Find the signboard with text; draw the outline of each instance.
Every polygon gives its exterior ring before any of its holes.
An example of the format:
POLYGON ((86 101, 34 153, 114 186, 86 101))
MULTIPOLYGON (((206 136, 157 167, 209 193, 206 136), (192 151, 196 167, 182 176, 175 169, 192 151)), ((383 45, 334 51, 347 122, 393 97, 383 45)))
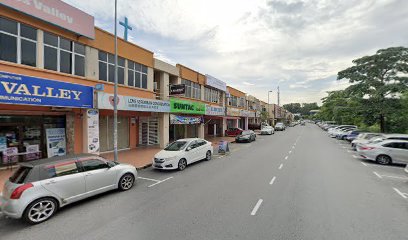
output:
POLYGON ((47 153, 48 157, 58 156, 62 156, 66 155, 66 141, 65 128, 50 128, 45 130, 46 131, 47 153))
POLYGON ((0 103, 11 104, 37 105, 42 106, 70 107, 85 108, 93 108, 93 87, 57 81, 22 75, 3 72, 0 72, 0 103))
POLYGON ((206 106, 204 103, 198 102, 194 102, 186 100, 182 100, 174 98, 170 98, 170 112, 175 113, 182 113, 193 114, 204 115, 206 110, 206 106))
POLYGON ((209 86, 213 87, 224 92, 228 91, 227 90, 226 85, 226 83, 218 79, 207 74, 206 77, 206 85, 209 86))
POLYGON ((100 145, 99 132, 99 111, 96 109, 88 109, 87 112, 87 143, 88 153, 95 153, 99 152, 100 145))
POLYGON ((170 124, 198 124, 203 123, 203 119, 202 117, 188 116, 182 116, 170 114, 170 124))
POLYGON ((60 0, 1 0, 0 4, 47 22, 91 39, 95 39, 94 17, 64 2, 60 0))
MULTIPOLYGON (((118 110, 140 111, 145 112, 170 112, 170 105, 169 101, 165 101, 152 99, 140 98, 135 97, 118 95, 118 110)), ((102 92, 98 92, 98 101, 97 105, 99 109, 109 109, 113 110, 113 103, 114 95, 112 94, 102 92)))
POLYGON ((186 87, 185 84, 179 84, 175 85, 171 85, 170 88, 170 95, 174 95, 185 94, 186 87))
POLYGON ((225 115, 225 109, 224 107, 212 106, 207 104, 206 106, 206 110, 205 115, 217 116, 221 116, 225 115))

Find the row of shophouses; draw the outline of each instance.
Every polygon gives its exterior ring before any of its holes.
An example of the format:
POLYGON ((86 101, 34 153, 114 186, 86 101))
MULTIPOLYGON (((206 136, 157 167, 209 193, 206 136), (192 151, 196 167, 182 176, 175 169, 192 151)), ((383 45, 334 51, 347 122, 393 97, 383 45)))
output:
MULTIPOLYGON (((49 16, 37 16, 35 6, 27 10, 22 1, 6 1, 0 7, 0 154, 20 154, 28 157, 48 157, 67 153, 98 152, 108 152, 113 150, 114 36, 106 31, 94 26, 93 17, 66 4, 49 6, 55 12, 49 16), (60 22, 65 18, 68 22, 69 13, 84 19, 79 30, 60 22)), ((153 52, 119 38, 118 43, 118 149, 130 149, 142 146, 156 145, 162 147, 174 140, 187 137, 195 137, 206 138, 216 136, 222 136, 227 128, 238 127, 245 129, 257 127, 261 124, 261 112, 268 111, 271 126, 278 121, 287 122, 293 118, 292 114, 275 104, 268 104, 250 95, 228 85, 223 81, 180 64, 172 65, 155 58, 153 52)), ((42 15, 48 12, 42 9, 42 15)))

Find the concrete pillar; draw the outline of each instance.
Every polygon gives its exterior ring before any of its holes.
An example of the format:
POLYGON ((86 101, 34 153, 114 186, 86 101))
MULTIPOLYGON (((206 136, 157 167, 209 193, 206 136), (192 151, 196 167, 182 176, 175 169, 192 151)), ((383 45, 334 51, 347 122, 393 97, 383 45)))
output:
POLYGON ((248 130, 248 117, 243 118, 245 119, 245 130, 248 130))
POLYGON ((85 46, 85 77, 90 79, 99 80, 99 73, 98 54, 98 50, 94 48, 88 47, 90 46, 85 46))
POLYGON ((201 100, 204 101, 205 101, 205 89, 204 85, 200 85, 201 89, 201 100))
MULTIPOLYGON (((75 137, 75 113, 73 112, 68 112, 70 113, 66 113, 66 153, 68 154, 72 154, 74 153, 75 137)), ((80 136, 79 136, 77 137, 82 137, 80 136)))
POLYGON ((160 148, 164 148, 169 142, 169 113, 161 113, 159 117, 159 133, 160 135, 159 140, 160 148))
POLYGON ((160 73, 159 86, 160 92, 160 96, 162 100, 169 100, 169 74, 164 72, 162 72, 160 73))
POLYGON ((188 136, 188 125, 183 125, 184 129, 184 138, 187 138, 188 136))
POLYGON ((237 129, 239 126, 239 119, 236 119, 235 122, 236 123, 235 126, 237 129))
POLYGON ((201 124, 199 124, 198 127, 198 138, 200 138, 204 139, 205 128, 203 123, 201 124))
POLYGON ((43 59, 44 53, 44 32, 41 30, 37 30, 37 55, 36 60, 38 69, 39 68, 44 69, 44 57, 43 59))
POLYGON ((222 127, 221 132, 222 130, 221 135, 221 136, 225 136, 225 130, 227 130, 227 120, 228 119, 224 118, 222 120, 222 127))
POLYGON ((147 76, 147 90, 154 91, 153 87, 154 77, 154 72, 153 68, 148 67, 147 76))

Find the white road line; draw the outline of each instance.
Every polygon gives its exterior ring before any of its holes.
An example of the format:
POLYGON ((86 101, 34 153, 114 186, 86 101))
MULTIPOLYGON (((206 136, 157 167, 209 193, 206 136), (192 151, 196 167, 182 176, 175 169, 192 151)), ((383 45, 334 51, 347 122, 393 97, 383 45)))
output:
POLYGON ((366 163, 362 162, 360 163, 364 165, 364 166, 368 166, 366 163))
POLYGON ((373 172, 378 178, 382 178, 383 177, 376 172, 374 170, 373 172))
POLYGON ((407 194, 408 196, 408 194, 404 193, 403 193, 396 188, 393 188, 397 193, 405 199, 407 199, 408 198, 407 194))
POLYGON ((292 150, 290 150, 289 153, 290 155, 292 152, 292 150))
POLYGON ((163 180, 160 181, 148 186, 149 188, 161 183, 173 178, 174 177, 170 177, 168 178, 167 178, 163 180))
POLYGON ((257 212, 263 201, 262 199, 259 199, 255 206, 254 207, 251 213, 252 216, 256 215, 257 212))
POLYGON ((360 158, 360 157, 356 155, 352 155, 352 157, 356 159, 360 158))
POLYGON ((346 151, 349 153, 354 153, 356 151, 348 150, 346 151))
POLYGON ((286 156, 285 159, 286 161, 288 158, 288 156, 286 156))
POLYGON ((408 180, 408 178, 407 177, 393 176, 385 175, 381 175, 382 177, 391 178, 397 179, 408 180))
POLYGON ((150 178, 138 177, 138 179, 149 180, 149 181, 160 182, 160 180, 152 179, 150 178))
POLYGON ((276 176, 274 176, 271 180, 269 184, 272 185, 274 182, 276 178, 276 176))
POLYGON ((282 169, 283 165, 284 164, 280 164, 279 169, 278 167, 279 170, 282 169))

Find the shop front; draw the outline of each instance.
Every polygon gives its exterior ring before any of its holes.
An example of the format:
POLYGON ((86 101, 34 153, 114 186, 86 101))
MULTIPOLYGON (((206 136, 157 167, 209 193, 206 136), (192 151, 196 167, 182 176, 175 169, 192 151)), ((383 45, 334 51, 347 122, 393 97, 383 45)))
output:
MULTIPOLYGON (((159 144, 161 134, 159 126, 160 122, 169 111, 170 113, 170 103, 166 101, 118 95, 118 149, 120 150, 134 148, 138 146, 142 146, 155 145, 159 144)), ((100 110, 100 118, 99 130, 101 141, 101 152, 108 152, 114 150, 113 141, 113 94, 98 92, 98 107, 100 110)))
POLYGON ((223 117, 225 114, 225 108, 223 107, 209 105, 207 103, 206 107, 206 110, 204 118, 205 128, 205 136, 211 136, 215 137, 218 136, 222 136, 225 129, 223 129, 223 117))
POLYGON ((249 129, 249 119, 251 118, 255 118, 255 112, 246 110, 241 110, 240 113, 240 128, 247 130, 249 129))
POLYGON ((93 87, 16 74, 0 72, 0 150, 1 164, 11 164, 20 161, 26 161, 49 157, 64 155, 68 153, 74 153, 75 144, 75 137, 82 139, 82 133, 75 126, 81 122, 81 113, 87 111, 82 108, 93 108, 93 87), (80 136, 75 136, 76 132, 80 136))
POLYGON ((240 119, 241 121, 240 114, 241 116, 240 109, 236 108, 228 107, 227 110, 227 116, 223 119, 225 119, 227 128, 238 128, 238 127, 243 129, 243 128, 239 126, 242 125, 240 119))
POLYGON ((193 138, 195 137, 204 138, 204 120, 203 115, 205 114, 206 106, 204 103, 178 99, 176 98, 170 98, 170 117, 169 140, 174 141, 178 139, 185 138, 193 138))

